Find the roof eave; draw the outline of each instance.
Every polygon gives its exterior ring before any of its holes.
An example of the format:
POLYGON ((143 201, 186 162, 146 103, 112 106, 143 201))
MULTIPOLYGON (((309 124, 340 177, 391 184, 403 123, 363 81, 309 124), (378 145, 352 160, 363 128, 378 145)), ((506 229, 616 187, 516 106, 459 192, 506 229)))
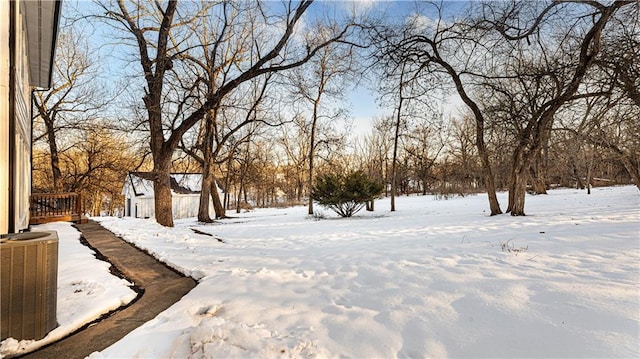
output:
POLYGON ((52 81, 54 63, 62 1, 63 0, 57 0, 53 1, 28 1, 22 2, 25 12, 28 41, 30 80, 30 85, 42 89, 49 89, 51 85, 52 81))

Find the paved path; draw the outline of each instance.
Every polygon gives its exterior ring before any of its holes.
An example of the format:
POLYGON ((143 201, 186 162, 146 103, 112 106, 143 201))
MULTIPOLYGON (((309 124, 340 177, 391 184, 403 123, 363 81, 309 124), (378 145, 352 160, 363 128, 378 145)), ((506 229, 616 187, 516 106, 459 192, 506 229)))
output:
POLYGON ((120 239, 94 221, 77 225, 89 244, 109 260, 115 267, 137 286, 143 288, 144 292, 140 298, 130 306, 91 326, 73 335, 30 354, 25 355, 24 358, 83 358, 95 351, 100 351, 111 345, 142 324, 150 320, 176 302, 193 288, 197 284, 194 280, 176 273, 152 257, 120 239))

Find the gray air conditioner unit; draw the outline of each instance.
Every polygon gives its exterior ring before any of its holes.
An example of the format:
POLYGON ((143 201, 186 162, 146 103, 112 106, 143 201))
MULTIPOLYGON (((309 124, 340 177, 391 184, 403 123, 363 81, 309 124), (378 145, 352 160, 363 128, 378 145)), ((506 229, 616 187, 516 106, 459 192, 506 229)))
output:
POLYGON ((11 337, 19 340, 28 339, 41 339, 50 331, 57 326, 56 314, 57 300, 58 242, 57 232, 53 231, 42 231, 3 235, 0 238, 0 304, 1 340, 11 337))

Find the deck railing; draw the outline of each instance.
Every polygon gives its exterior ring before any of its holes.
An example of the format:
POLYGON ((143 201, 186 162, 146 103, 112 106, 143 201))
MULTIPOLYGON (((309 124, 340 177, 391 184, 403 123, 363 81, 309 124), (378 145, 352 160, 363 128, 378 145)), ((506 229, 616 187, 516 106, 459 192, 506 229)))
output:
POLYGON ((59 221, 70 221, 77 222, 81 220, 82 216, 82 203, 80 193, 37 193, 30 196, 30 224, 38 224, 59 221))

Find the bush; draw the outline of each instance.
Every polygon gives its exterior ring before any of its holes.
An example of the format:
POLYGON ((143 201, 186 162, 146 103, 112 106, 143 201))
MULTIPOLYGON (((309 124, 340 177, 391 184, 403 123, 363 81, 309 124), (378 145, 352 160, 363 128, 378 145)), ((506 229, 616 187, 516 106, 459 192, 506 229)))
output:
POLYGON ((324 207, 332 210, 342 217, 350 217, 364 207, 367 202, 372 200, 383 192, 383 184, 372 181, 363 171, 356 171, 345 174, 323 174, 318 176, 316 184, 313 188, 312 195, 315 202, 324 207))

